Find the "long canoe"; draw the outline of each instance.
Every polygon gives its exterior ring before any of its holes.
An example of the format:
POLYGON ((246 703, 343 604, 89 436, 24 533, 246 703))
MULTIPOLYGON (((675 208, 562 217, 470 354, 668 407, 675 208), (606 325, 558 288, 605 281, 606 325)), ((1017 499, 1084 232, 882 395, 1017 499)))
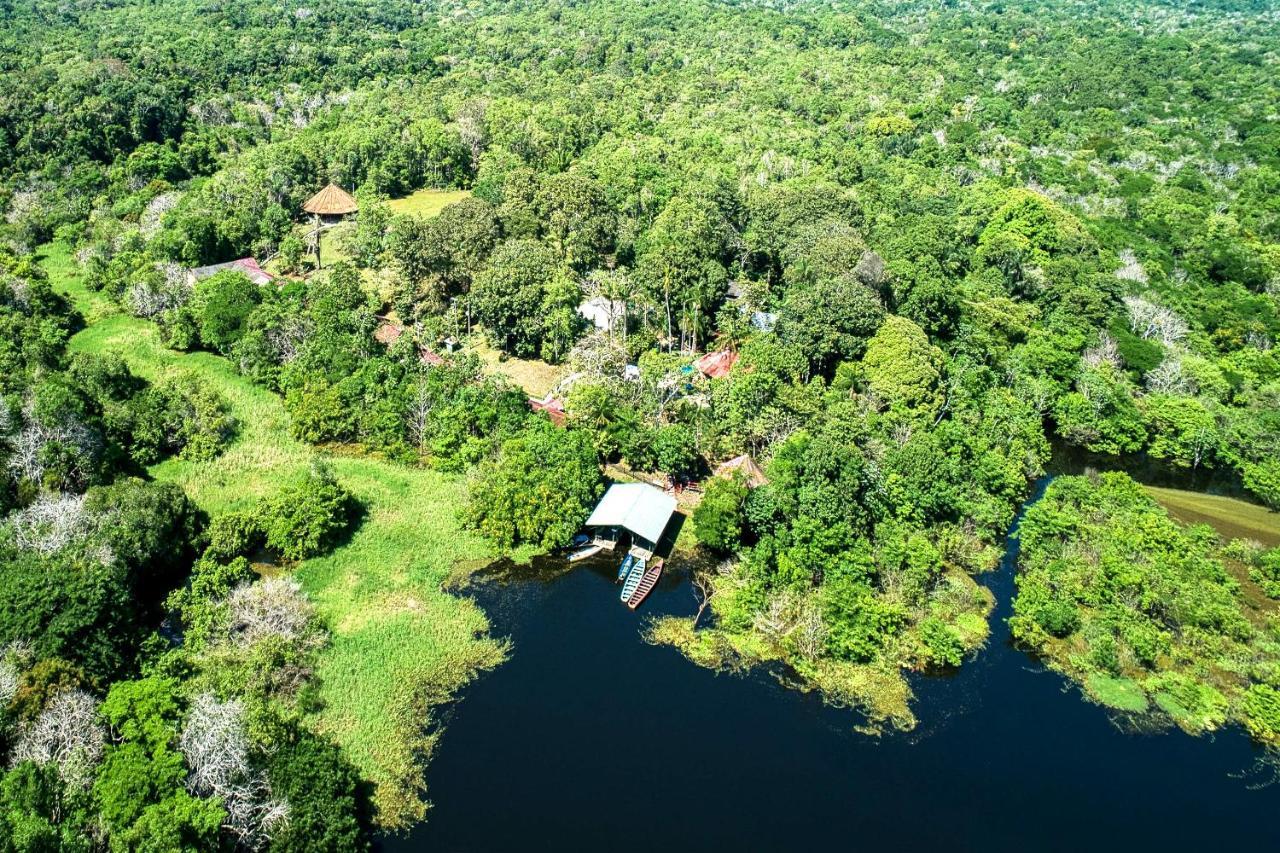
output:
POLYGON ((664 560, 658 559, 651 564, 645 571, 643 577, 637 587, 626 601, 628 607, 634 611, 642 603, 656 585, 660 578, 663 570, 664 560))
POLYGON ((621 602, 628 602, 631 597, 642 582, 645 574, 646 562, 643 558, 635 559, 623 585, 620 597, 621 602))

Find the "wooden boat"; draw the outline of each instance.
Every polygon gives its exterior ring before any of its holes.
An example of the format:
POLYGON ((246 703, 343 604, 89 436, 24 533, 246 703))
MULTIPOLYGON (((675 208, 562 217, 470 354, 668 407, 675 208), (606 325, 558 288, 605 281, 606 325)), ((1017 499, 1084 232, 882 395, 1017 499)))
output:
POLYGON ((592 544, 578 549, 572 552, 568 556, 568 560, 571 562, 582 560, 600 553, 603 547, 592 544))
POLYGON ((657 559, 644 572, 641 580, 637 587, 626 601, 628 607, 634 610, 640 605, 655 587, 661 576, 664 564, 663 559, 657 559))
POLYGON ((617 582, 621 582, 625 580, 631 569, 636 559, 634 555, 629 553, 621 562, 617 577, 617 582))
POLYGON ((646 561, 641 558, 635 559, 629 572, 624 582, 620 597, 621 602, 628 602, 630 598, 641 584, 645 573, 646 561))

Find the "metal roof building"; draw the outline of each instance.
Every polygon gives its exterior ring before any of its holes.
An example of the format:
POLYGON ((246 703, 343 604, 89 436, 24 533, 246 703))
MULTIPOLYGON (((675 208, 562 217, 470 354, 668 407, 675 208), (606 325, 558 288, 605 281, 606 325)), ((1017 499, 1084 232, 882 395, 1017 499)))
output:
POLYGON ((586 522, 587 527, 625 529, 631 533, 640 549, 651 553, 661 538, 677 506, 675 498, 652 486, 641 483, 621 483, 611 485, 586 522))

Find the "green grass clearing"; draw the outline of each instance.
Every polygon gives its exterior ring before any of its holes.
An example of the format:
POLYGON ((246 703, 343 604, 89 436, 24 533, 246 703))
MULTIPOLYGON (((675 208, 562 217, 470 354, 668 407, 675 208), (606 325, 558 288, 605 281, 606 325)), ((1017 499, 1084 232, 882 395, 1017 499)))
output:
MULTIPOLYGON (((365 504, 367 516, 350 541, 325 557, 304 562, 295 572, 331 631, 331 643, 322 651, 317 668, 323 709, 312 719, 317 729, 333 737, 367 778, 375 782, 381 821, 388 826, 405 826, 424 815, 420 797, 424 761, 435 739, 424 730, 433 706, 447 700, 480 671, 497 665, 505 656, 505 645, 489 637, 486 617, 471 601, 447 594, 441 587, 459 562, 482 560, 493 555, 481 538, 461 528, 454 511, 463 498, 464 481, 459 477, 391 464, 375 458, 326 454, 342 482, 365 504)), ((180 484, 197 504, 212 515, 246 507, 304 470, 317 451, 292 439, 281 398, 241 377, 226 359, 207 353, 182 354, 163 348, 155 325, 117 311, 109 300, 84 288, 65 245, 45 246, 42 262, 56 289, 72 298, 89 323, 71 342, 72 351, 118 353, 136 374, 151 380, 182 370, 197 374, 229 401, 241 430, 232 445, 215 460, 198 464, 172 458, 150 469, 155 478, 180 484)))
POLYGON ((405 197, 389 200, 388 205, 393 213, 412 215, 428 218, 438 215, 444 207, 458 202, 471 196, 471 190, 435 189, 428 188, 417 191, 405 197))
POLYGON ((1259 505, 1232 498, 1176 489, 1145 486, 1146 491, 1165 507, 1175 519, 1185 524, 1208 524, 1215 528, 1224 539, 1253 539, 1266 546, 1272 547, 1280 545, 1280 514, 1259 505))
POLYGON ((486 372, 492 375, 504 375, 531 397, 541 399, 551 392, 566 374, 565 367, 553 365, 538 359, 523 359, 512 356, 506 357, 485 338, 483 332, 477 331, 468 339, 467 346, 480 357, 486 372))

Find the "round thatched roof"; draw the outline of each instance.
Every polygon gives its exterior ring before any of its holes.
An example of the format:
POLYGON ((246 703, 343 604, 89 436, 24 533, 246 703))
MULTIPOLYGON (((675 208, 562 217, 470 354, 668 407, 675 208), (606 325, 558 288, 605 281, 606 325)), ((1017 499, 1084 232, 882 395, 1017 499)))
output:
POLYGON ((332 183, 329 184, 309 199, 302 207, 306 212, 319 215, 343 215, 357 212, 357 203, 353 197, 332 183))

